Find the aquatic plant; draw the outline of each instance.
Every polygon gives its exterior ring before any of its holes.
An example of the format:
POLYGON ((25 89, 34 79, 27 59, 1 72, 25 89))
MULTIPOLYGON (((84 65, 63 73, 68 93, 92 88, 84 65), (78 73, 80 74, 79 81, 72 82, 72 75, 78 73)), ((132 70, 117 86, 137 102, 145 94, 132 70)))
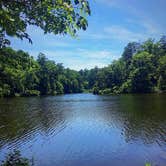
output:
POLYGON ((151 166, 151 164, 150 163, 146 163, 145 166, 151 166))

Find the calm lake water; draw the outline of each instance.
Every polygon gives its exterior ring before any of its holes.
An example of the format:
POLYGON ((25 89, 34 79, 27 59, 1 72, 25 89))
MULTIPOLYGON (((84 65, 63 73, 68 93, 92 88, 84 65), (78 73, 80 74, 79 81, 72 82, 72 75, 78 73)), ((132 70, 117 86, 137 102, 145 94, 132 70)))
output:
POLYGON ((14 149, 19 149, 22 155, 31 159, 33 157, 36 166, 42 166, 144 166, 146 162, 152 163, 152 166, 166 166, 166 95, 162 94, 134 95, 104 96, 100 96, 89 94, 73 94, 69 95, 50 97, 9 98, 0 99, 0 160, 3 160, 6 153, 14 149))

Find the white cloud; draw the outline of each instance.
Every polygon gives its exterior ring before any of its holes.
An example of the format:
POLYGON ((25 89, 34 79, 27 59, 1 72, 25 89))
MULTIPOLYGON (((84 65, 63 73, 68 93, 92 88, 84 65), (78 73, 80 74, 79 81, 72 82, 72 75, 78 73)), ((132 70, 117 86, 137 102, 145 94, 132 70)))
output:
POLYGON ((88 36, 92 38, 90 39, 109 39, 107 40, 115 39, 121 41, 129 42, 132 41, 144 40, 146 38, 145 34, 144 34, 140 32, 135 32, 124 27, 120 26, 113 25, 115 26, 109 26, 104 28, 104 31, 102 35, 98 34, 91 34, 88 36))
POLYGON ((85 56, 88 58, 94 58, 98 59, 109 58, 113 58, 114 54, 110 51, 106 50, 97 50, 95 51, 91 50, 79 49, 76 51, 78 55, 85 56))
POLYGON ((139 20, 137 21, 128 19, 127 22, 134 25, 134 27, 138 27, 138 26, 142 29, 136 30, 130 27, 121 26, 117 25, 109 26, 103 28, 103 32, 98 33, 94 34, 96 33, 87 34, 86 37, 87 39, 100 40, 113 40, 113 39, 120 42, 128 42, 137 41, 141 42, 149 38, 153 38, 160 37, 160 35, 164 34, 159 28, 152 23, 151 22, 147 22, 143 20, 139 20))
POLYGON ((156 36, 162 34, 162 29, 157 25, 152 22, 153 21, 147 20, 144 18, 137 20, 133 19, 127 19, 127 22, 136 26, 139 26, 143 28, 144 30, 144 34, 147 36, 156 36))
POLYGON ((68 60, 66 64, 64 65, 70 68, 71 69, 77 70, 78 71, 82 69, 91 69, 95 67, 96 66, 100 68, 107 66, 108 64, 101 62, 100 62, 96 60, 91 60, 84 62, 86 61, 77 60, 73 59, 69 59, 71 60, 68 60))
MULTIPOLYGON (((72 69, 78 70, 86 68, 90 69, 96 66, 101 67, 103 67, 111 63, 114 59, 118 59, 119 58, 119 54, 117 52, 113 51, 112 52, 108 50, 98 50, 92 51, 94 50, 88 50, 79 48, 72 51, 67 50, 67 51, 62 50, 56 51, 40 50, 40 52, 44 53, 48 59, 53 60, 57 63, 63 63, 65 67, 68 67, 72 69)), ((32 56, 33 54, 36 58, 39 52, 35 51, 31 51, 30 53, 32 56)))
POLYGON ((112 38, 123 41, 128 41, 126 42, 133 41, 144 40, 145 38, 145 37, 143 33, 142 34, 137 32, 134 32, 126 28, 119 26, 112 26, 104 28, 104 32, 108 33, 106 34, 108 35, 112 38))
POLYGON ((108 58, 111 59, 117 58, 117 52, 113 51, 103 50, 94 50, 96 51, 83 49, 77 48, 79 49, 71 50, 65 50, 67 51, 62 50, 56 51, 40 50, 39 52, 37 51, 30 51, 30 53, 36 57, 40 51, 41 52, 48 56, 47 57, 52 59, 58 57, 64 57, 69 58, 67 57, 77 58, 81 58, 98 59, 108 58))
MULTIPOLYGON (((164 18, 164 14, 165 12, 162 6, 162 4, 165 5, 165 1, 164 0, 161 2, 155 1, 151 2, 154 4, 149 4, 145 2, 143 1, 145 0, 140 1, 134 0, 96 0, 99 2, 103 3, 103 4, 111 7, 120 9, 122 12, 122 9, 126 13, 130 14, 131 17, 126 20, 130 23, 134 24, 135 27, 139 26, 143 28, 144 30, 139 32, 135 35, 131 33, 132 31, 129 30, 124 28, 125 27, 118 29, 124 31, 122 32, 123 36, 125 34, 129 36, 129 38, 132 37, 138 37, 137 41, 140 38, 145 40, 145 39, 150 37, 155 38, 156 38, 165 33, 165 27, 163 22, 159 21, 161 16, 159 13, 162 13, 163 18, 164 18), (155 19, 153 16, 152 11, 154 12, 156 11, 157 13, 155 13, 155 19), (158 12, 158 8, 161 8, 161 12, 158 12), (146 37, 142 38, 144 37, 140 37, 144 35, 146 37), (150 10, 145 10, 147 9, 152 9, 150 10), (144 5, 146 6, 141 6, 144 5)), ((114 28, 114 33, 116 33, 116 31, 114 28)), ((116 27, 117 29, 119 28, 117 27, 116 27)))

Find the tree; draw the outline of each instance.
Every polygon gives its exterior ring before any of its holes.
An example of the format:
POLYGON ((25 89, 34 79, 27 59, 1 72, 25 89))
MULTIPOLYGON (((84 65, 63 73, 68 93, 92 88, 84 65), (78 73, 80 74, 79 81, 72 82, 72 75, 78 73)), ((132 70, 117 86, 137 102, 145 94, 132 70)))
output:
POLYGON ((80 93, 84 91, 92 91, 96 94, 124 93, 131 93, 162 92, 166 92, 166 54, 164 54, 163 49, 160 42, 156 42, 149 40, 141 44, 141 48, 134 55, 130 54, 129 59, 124 59, 124 57, 112 62, 109 66, 102 68, 95 67, 95 68, 88 70, 87 69, 78 71, 72 70, 68 68, 64 68, 62 64, 57 64, 53 61, 46 58, 44 54, 40 53, 37 60, 35 60, 27 53, 21 50, 17 51, 7 47, 0 49, 0 96, 12 96, 17 95, 26 96, 47 95, 49 94, 54 95, 66 93, 80 93))
POLYGON ((39 69, 39 65, 38 64, 29 54, 22 51, 21 50, 17 51, 14 50, 10 48, 2 48, 4 49, 0 49, 0 89, 2 89, 0 97, 1 96, 12 96, 19 93, 20 94, 24 94, 25 96, 27 92, 31 94, 36 93, 34 94, 39 94, 34 90, 36 90, 38 84, 38 80, 37 73, 39 69))
POLYGON ((159 41, 161 51, 162 55, 166 54, 166 36, 164 34, 164 37, 163 35, 159 41))
POLYGON ((158 85, 159 90, 164 91, 165 93, 166 89, 166 55, 162 57, 159 59, 159 70, 158 68, 159 72, 159 76, 158 85))
POLYGON ((128 44, 124 49, 124 53, 123 51, 122 57, 125 61, 129 62, 134 54, 140 49, 140 44, 136 42, 132 42, 128 43, 128 44))
POLYGON ((124 61, 120 60, 116 61, 114 61, 111 66, 113 73, 112 74, 113 78, 112 76, 113 80, 113 86, 117 86, 120 87, 120 85, 124 82, 125 76, 125 65, 124 61))
POLYGON ((153 87, 153 83, 152 80, 155 68, 154 67, 152 63, 152 61, 153 55, 152 55, 147 52, 142 52, 135 55, 132 60, 132 69, 130 73, 131 86, 132 92, 137 93, 151 92, 153 87))
POLYGON ((145 51, 151 54, 156 55, 156 58, 160 52, 159 49, 160 49, 158 41, 156 44, 154 39, 149 39, 143 43, 142 46, 143 51, 145 51))
POLYGON ((27 25, 34 25, 41 28, 45 33, 62 34, 68 34, 75 35, 77 31, 81 29, 86 30, 88 25, 86 17, 88 15, 90 15, 90 9, 89 4, 87 0, 7 0, 1 0, 0 3, 0 48, 11 42, 5 38, 8 36, 14 36, 21 39, 28 39, 32 44, 29 34, 26 33, 27 25))
POLYGON ((42 95, 51 94, 56 94, 56 85, 57 75, 57 71, 56 64, 52 61, 47 59, 44 54, 40 53, 38 57, 37 62, 39 63, 40 67, 40 69, 38 75, 40 81, 39 82, 39 86, 38 88, 42 95))

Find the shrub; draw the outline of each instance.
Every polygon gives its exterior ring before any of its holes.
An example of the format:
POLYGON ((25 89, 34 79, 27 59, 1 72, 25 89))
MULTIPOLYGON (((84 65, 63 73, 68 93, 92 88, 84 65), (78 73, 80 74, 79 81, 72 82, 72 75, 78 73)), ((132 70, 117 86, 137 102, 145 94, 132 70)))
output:
POLYGON ((102 95, 103 94, 112 94, 112 90, 108 88, 107 88, 103 90, 98 91, 100 92, 98 93, 102 95))
POLYGON ((11 95, 10 86, 8 84, 4 84, 1 88, 0 86, 0 97, 6 96, 10 96, 11 95))
POLYGON ((27 90, 21 95, 24 96, 39 96, 40 94, 40 92, 36 90, 27 90))
POLYGON ((99 94, 99 88, 95 86, 93 89, 93 94, 99 94))
POLYGON ((132 86, 131 88, 132 85, 131 84, 131 80, 126 80, 128 81, 124 82, 120 88, 120 92, 123 93, 130 93, 131 91, 132 86))
POLYGON ((10 153, 6 156, 6 160, 2 162, 2 165, 0 166, 28 166, 32 165, 28 159, 21 156, 20 151, 14 150, 14 151, 10 153))

